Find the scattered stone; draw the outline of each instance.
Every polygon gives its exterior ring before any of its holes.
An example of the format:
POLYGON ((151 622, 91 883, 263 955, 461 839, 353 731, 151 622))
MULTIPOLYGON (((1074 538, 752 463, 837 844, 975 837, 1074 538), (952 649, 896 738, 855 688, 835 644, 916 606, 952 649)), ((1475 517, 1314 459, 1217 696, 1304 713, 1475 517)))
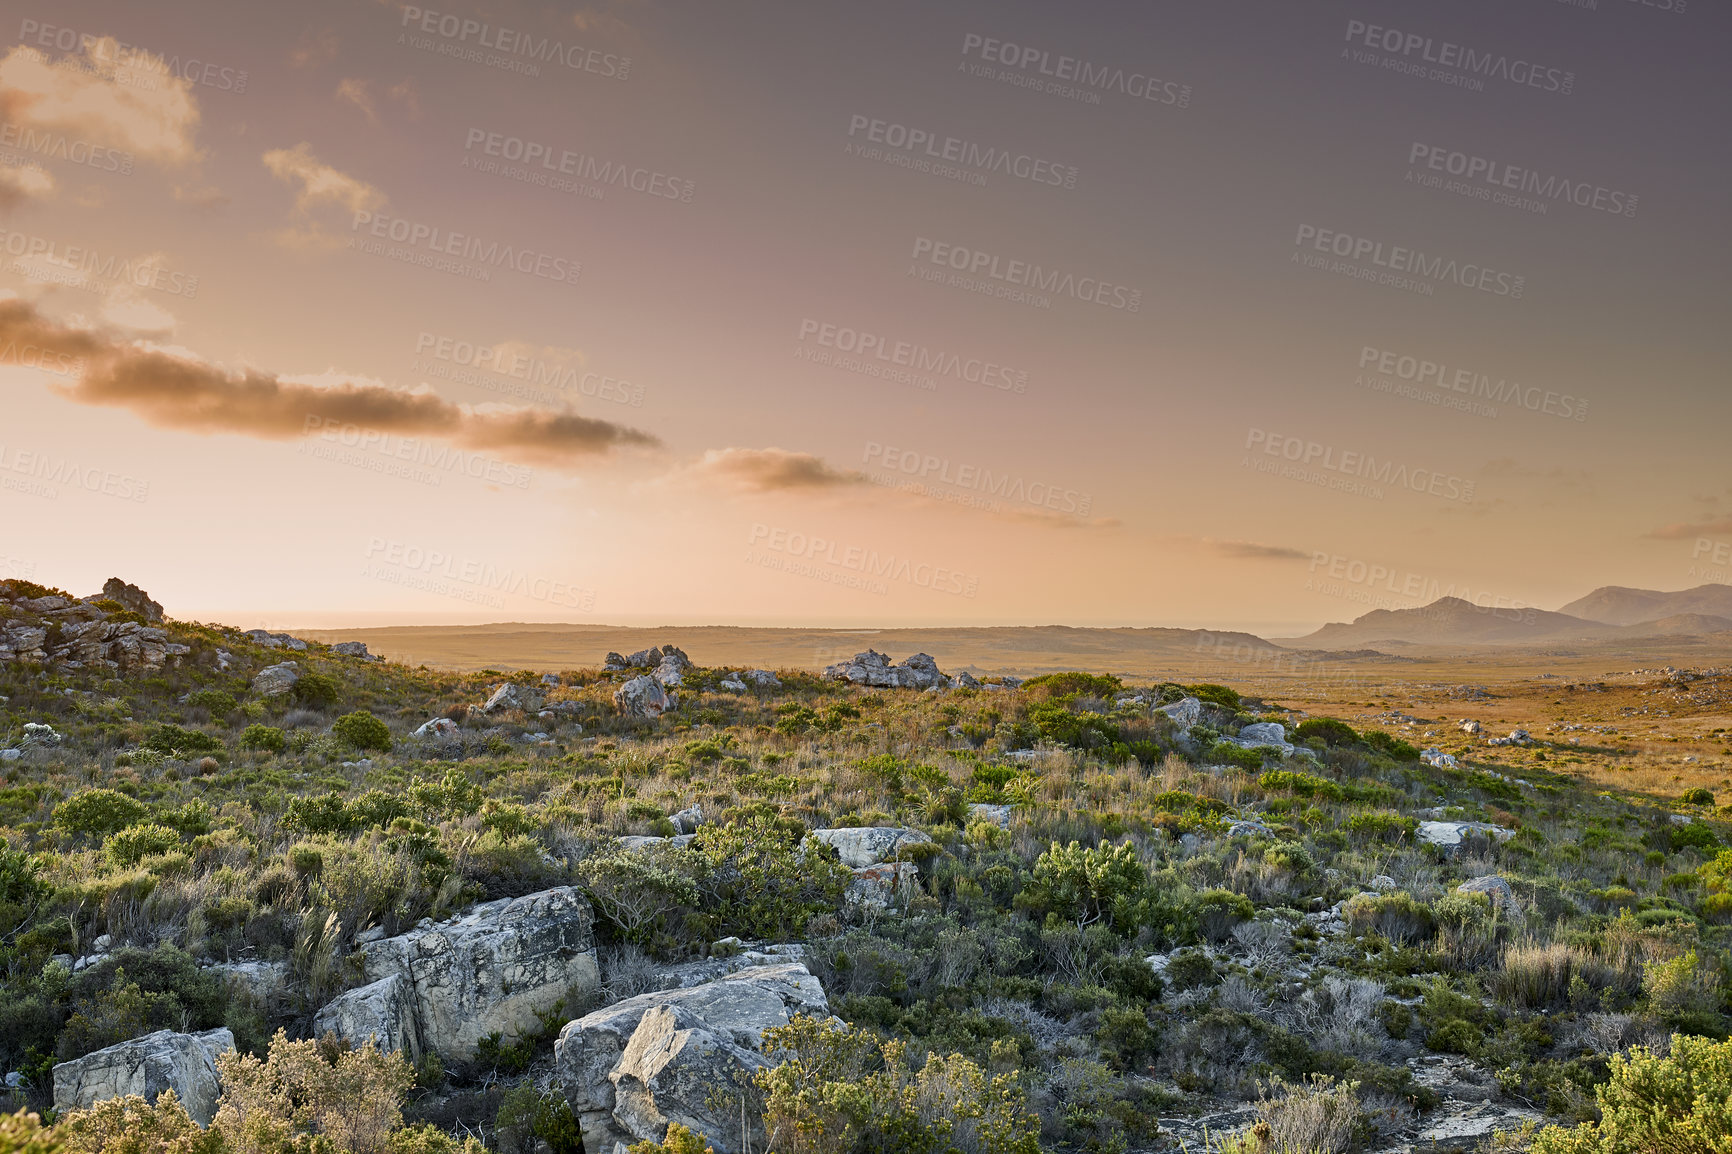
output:
POLYGON ((1281 722, 1267 722, 1249 724, 1242 727, 1237 735, 1230 740, 1244 749, 1274 749, 1286 756, 1293 754, 1295 746, 1285 740, 1285 729, 1281 722))
POLYGON ((1533 744, 1531 737, 1526 729, 1515 728, 1505 737, 1488 739, 1487 746, 1527 746, 1533 744))
POLYGON ((1229 837, 1242 835, 1255 836, 1272 836, 1272 832, 1269 827, 1258 821, 1252 820, 1235 820, 1229 825, 1227 833, 1229 837))
POLYGON ((679 834, 695 834, 704 821, 704 816, 700 805, 694 805, 669 816, 669 820, 679 834))
POLYGON ((776 689, 781 687, 782 683, 777 675, 773 671, 758 669, 745 671, 737 676, 742 680, 762 689, 776 689))
POLYGON ((1186 730, 1200 723, 1202 718, 1202 705, 1198 698, 1186 696, 1179 701, 1165 706, 1157 707, 1154 712, 1163 714, 1172 719, 1181 729, 1186 730))
POLYGON ((1371 879, 1369 885, 1371 890, 1379 892, 1392 892, 1398 888, 1396 881, 1387 875, 1377 875, 1371 879))
POLYGON ((835 849, 844 865, 856 870, 885 862, 909 846, 920 844, 931 844, 932 839, 923 832, 901 827, 841 827, 814 831, 812 836, 835 849))
POLYGON ((561 679, 558 674, 552 673, 544 673, 540 679, 540 684, 545 687, 552 688, 558 687, 562 684, 561 679))
POLYGON ((421 737, 444 737, 455 733, 459 728, 457 723, 450 718, 438 717, 425 722, 414 731, 412 736, 421 737))
POLYGON ((730 673, 727 677, 723 678, 719 684, 718 688, 731 693, 746 693, 748 687, 738 674, 730 673))
POLYGON ((1457 759, 1452 755, 1444 752, 1435 747, 1429 747, 1421 752, 1420 761, 1437 768, 1458 769, 1457 759))
POLYGON ((667 692, 662 683, 653 676, 639 676, 624 683, 613 693, 613 703, 623 716, 654 718, 673 708, 677 699, 667 692))
POLYGON ((1488 875, 1467 880, 1457 887, 1457 892, 1470 893, 1482 893, 1486 895, 1493 906, 1500 907, 1507 913, 1518 913, 1513 889, 1505 878, 1494 875, 1488 875))
MULTIPOLYGON (((802 963, 749 968, 711 982, 687 988, 640 994, 566 1024, 555 1044, 556 1078, 580 1124, 585 1150, 612 1150, 615 1142, 660 1141, 670 1120, 682 1121, 723 1154, 743 1150, 735 1074, 754 1072, 764 1061, 756 1052, 764 1029, 787 1024, 796 1014, 828 1016, 829 1007, 821 986, 802 963)), ((763 1149, 762 1134, 753 1132, 752 1148, 763 1149)))
POLYGON ((0 749, 0 761, 14 761, 19 760, 22 756, 22 751, 16 748, 8 748, 4 749, 0 749))
POLYGON ((622 671, 628 668, 625 657, 615 652, 608 652, 604 658, 603 671, 622 671))
POLYGON ((675 848, 687 848, 695 838, 695 834, 681 834, 671 837, 645 835, 633 835, 623 836, 618 839, 621 848, 630 851, 635 851, 666 843, 675 848))
POLYGON ((481 708, 481 712, 489 714, 513 710, 528 713, 537 712, 542 706, 542 697, 540 693, 528 687, 508 682, 497 687, 487 701, 481 708))
POLYGON ((284 648, 299 652, 308 650, 308 642, 285 633, 275 633, 262 629, 247 630, 243 635, 255 643, 267 649, 284 648))
POLYGON ((332 652, 341 656, 352 657, 368 661, 383 661, 383 658, 370 653, 366 644, 358 641, 346 641, 337 643, 331 646, 332 652))
POLYGON ((917 653, 900 665, 893 665, 888 656, 870 649, 856 655, 848 661, 827 667, 822 674, 823 680, 842 681, 874 688, 910 688, 923 690, 937 686, 948 687, 951 680, 939 670, 935 660, 929 654, 917 653))
POLYGON ((663 656, 651 676, 666 688, 673 688, 682 685, 684 672, 692 666, 683 652, 671 646, 663 650, 663 656))
POLYGON ((236 1049, 231 1031, 225 1028, 194 1034, 160 1030, 101 1049, 76 1060, 53 1066, 54 1107, 58 1111, 88 1107, 98 1102, 128 1095, 138 1095, 152 1102, 165 1090, 172 1089, 191 1117, 207 1126, 215 1116, 219 1088, 215 1062, 217 1054, 236 1049))
POLYGON ((1479 721, 1470 719, 1463 719, 1459 725, 1459 729, 1465 733, 1474 736, 1480 736, 1483 732, 1483 727, 1479 721))
POLYGON ((1010 804, 980 803, 970 803, 968 807, 969 820, 991 822, 1003 828, 1009 827, 1012 812, 1017 808, 1010 804))
POLYGON ((299 664, 291 660, 275 665, 269 666, 259 671, 252 681, 252 689, 262 696, 279 696, 289 692, 300 679, 299 664))
POLYGON ((1472 821, 1433 821, 1421 821, 1417 830, 1417 840, 1449 850, 1457 850, 1469 835, 1482 834, 1501 842, 1513 837, 1515 831, 1489 823, 1472 821))

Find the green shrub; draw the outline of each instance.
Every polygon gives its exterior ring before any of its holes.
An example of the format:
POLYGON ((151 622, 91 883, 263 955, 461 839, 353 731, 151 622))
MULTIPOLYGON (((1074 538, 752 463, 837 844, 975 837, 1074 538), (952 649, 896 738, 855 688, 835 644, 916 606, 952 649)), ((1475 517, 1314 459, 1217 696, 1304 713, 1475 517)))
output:
POLYGON ((227 691, 212 689, 204 689, 193 692, 189 695, 187 704, 192 707, 206 709, 213 717, 225 717, 236 710, 237 704, 235 697, 227 691))
POLYGON ((1410 743, 1382 731, 1370 730, 1362 734, 1360 740, 1368 747, 1397 761, 1418 761, 1419 749, 1410 743))
POLYGON ((286 748, 286 739, 283 729, 261 724, 252 724, 245 728, 239 738, 240 748, 281 754, 286 748))
POLYGON ((351 748, 362 751, 372 750, 389 751, 392 746, 391 733, 386 723, 365 711, 355 711, 338 718, 333 724, 333 734, 351 748))
POLYGON ((1404 892, 1376 895, 1361 893, 1349 900, 1343 908, 1343 916, 1349 927, 1358 933, 1373 930, 1391 942, 1410 944, 1430 937, 1435 929, 1436 921, 1432 909, 1404 892))
POLYGON ((341 686, 335 678, 326 674, 312 672, 301 676, 291 689, 291 696, 296 703, 306 708, 327 709, 336 704, 341 694, 341 686))
POLYGON ((1720 1154, 1732 1147, 1732 1043, 1674 1034, 1667 1057, 1659 1057, 1643 1046, 1611 1058, 1609 1079, 1595 1089, 1602 1119, 1572 1128, 1549 1127, 1538 1132, 1531 1147, 1533 1154, 1720 1154))
POLYGON ((1030 883, 1018 899, 1019 903, 1040 913, 1049 913, 1082 927, 1105 920, 1127 926, 1134 918, 1129 909, 1149 880, 1134 847, 1127 843, 1088 848, 1073 840, 1067 847, 1055 842, 1035 862, 1030 883))
POLYGON ((1677 852, 1686 848, 1704 850, 1717 849, 1720 845, 1720 840, 1712 828, 1701 822, 1692 822, 1684 824, 1671 826, 1668 832, 1671 852, 1677 852))
POLYGON ((183 758, 219 752, 225 747, 220 739, 212 735, 166 723, 156 723, 147 727, 146 734, 139 744, 143 747, 172 757, 183 758))
POLYGON ((83 791, 62 802, 54 811, 54 824, 71 832, 98 835, 110 834, 146 819, 146 807, 135 799, 113 790, 98 788, 83 791))
POLYGON ((1342 800, 1346 796, 1340 785, 1332 781, 1301 771, 1276 769, 1264 772, 1258 779, 1259 786, 1267 792, 1286 792, 1298 797, 1308 798, 1319 797, 1331 800, 1342 800))
POLYGON ((1681 800, 1684 804, 1691 805, 1713 806, 1715 802, 1714 794, 1710 790, 1700 787, 1696 787, 1685 791, 1681 796, 1681 800))
POLYGON ((1387 811, 1358 811, 1348 821, 1345 827, 1349 834, 1376 841, 1397 842, 1411 839, 1418 826, 1417 819, 1404 815, 1387 811))
POLYGON ((104 854, 115 864, 125 867, 135 866, 145 857, 166 852, 181 845, 181 837, 178 831, 159 824, 145 823, 127 827, 112 834, 104 844, 104 854))
POLYGON ((1332 718, 1311 718, 1300 723, 1294 730, 1295 736, 1302 741, 1317 737, 1330 746, 1347 746, 1357 743, 1360 739, 1358 733, 1345 723, 1332 718))
POLYGON ((1255 916, 1255 908, 1249 898, 1228 890, 1217 889, 1208 891, 1199 896, 1196 903, 1196 915, 1199 929, 1205 938, 1212 942, 1224 941, 1236 925, 1255 916))

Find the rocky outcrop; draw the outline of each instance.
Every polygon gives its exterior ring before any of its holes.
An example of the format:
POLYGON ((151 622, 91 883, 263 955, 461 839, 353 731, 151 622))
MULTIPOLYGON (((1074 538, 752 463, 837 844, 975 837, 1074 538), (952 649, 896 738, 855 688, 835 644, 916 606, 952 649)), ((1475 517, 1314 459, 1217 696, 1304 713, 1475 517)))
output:
POLYGON ((105 583, 100 597, 118 602, 126 610, 137 613, 152 622, 159 623, 164 619, 163 606, 137 586, 123 581, 117 577, 111 577, 105 583))
POLYGON ((89 600, 77 600, 55 594, 24 598, 10 591, 18 587, 0 584, 0 599, 10 610, 0 623, 0 661, 32 661, 65 668, 104 667, 121 672, 157 669, 178 663, 191 649, 186 645, 170 641, 168 631, 148 621, 161 619, 161 606, 132 586, 126 598, 145 609, 129 608, 124 600, 120 610, 112 613, 89 600), (126 619, 114 619, 124 612, 126 619))
POLYGON ((1177 702, 1157 708, 1154 712, 1164 714, 1183 730, 1200 723, 1202 718, 1202 706, 1199 699, 1187 696, 1177 702))
POLYGON ((385 658, 370 654, 366 644, 358 641, 347 641, 337 643, 331 646, 331 651, 337 655, 357 658, 369 661, 383 661, 385 658))
POLYGON ((252 690, 262 696, 278 696, 290 692, 300 679, 298 662, 288 661, 267 667, 257 673, 252 682, 252 690))
POLYGON ((939 670, 935 660, 924 652, 913 655, 900 665, 894 665, 889 657, 872 649, 858 654, 848 661, 827 667, 822 674, 823 680, 842 681, 873 688, 948 688, 951 680, 939 670))
POLYGON ((1468 880, 1457 887, 1458 892, 1485 894, 1492 905, 1507 915, 1519 913, 1514 893, 1508 881, 1500 876, 1488 875, 1468 880))
POLYGON ((622 715, 635 717, 654 718, 673 708, 676 702, 674 695, 668 693, 662 683, 652 676, 639 676, 624 683, 613 694, 614 705, 622 715))
POLYGON ((272 632, 262 629, 253 629, 245 632, 244 636, 254 643, 268 649, 282 648, 304 653, 309 647, 306 641, 285 633, 272 632))
POLYGON ((705 819, 701 806, 695 805, 670 815, 669 820, 678 834, 691 834, 696 833, 699 827, 705 823, 705 819))
POLYGON ((871 865, 853 869, 853 879, 844 893, 844 900, 850 906, 858 910, 878 911, 905 904, 915 894, 919 868, 909 861, 871 865))
POLYGON ((881 864, 912 845, 931 843, 932 839, 920 831, 898 827, 840 827, 814 831, 812 837, 836 850, 843 864, 856 870, 881 864))
MULTIPOLYGON (((614 1142, 660 1141, 669 1121, 679 1121, 708 1140, 720 1154, 742 1150, 736 1076, 749 1075, 764 1063, 757 1051, 764 1029, 787 1024, 797 1014, 828 1016, 829 1008, 821 986, 802 963, 750 968, 701 985, 638 995, 565 1025, 555 1045, 557 1080, 581 1125, 585 1150, 612 1150, 614 1142)), ((753 1148, 762 1149, 761 1135, 752 1135, 753 1148)))
POLYGON ((1515 728, 1506 737, 1488 739, 1486 744, 1490 746, 1527 746, 1533 744, 1531 736, 1526 729, 1515 728))
POLYGON ((1284 756, 1293 754, 1295 747, 1287 741, 1283 724, 1278 722, 1250 723, 1242 727, 1236 736, 1230 739, 1236 744, 1245 749, 1273 749, 1284 756))
POLYGON ((385 1046, 416 1055, 429 1051, 459 1059, 472 1058, 481 1039, 496 1032, 508 1042, 538 1028, 538 1016, 560 1004, 573 1005, 595 994, 600 984, 592 929, 594 916, 586 898, 574 887, 561 887, 526 896, 483 903, 444 923, 426 923, 405 934, 367 944, 361 967, 369 984, 340 996, 320 1012, 321 1025, 358 1045, 373 1035, 385 1046))
POLYGON ((680 686, 683 682, 684 673, 692 666, 683 652, 673 647, 668 647, 651 675, 657 681, 665 688, 674 688, 680 686))
POLYGON ((1454 769, 1458 768, 1457 760, 1453 755, 1446 753, 1435 747, 1429 747, 1421 752, 1420 761, 1437 768, 1454 769))
POLYGON ((80 1108, 115 1097, 138 1095, 152 1102, 165 1090, 172 1089, 191 1117, 207 1126, 215 1115, 219 1090, 216 1067, 217 1054, 236 1049, 231 1031, 223 1028, 193 1035, 161 1030, 122 1042, 53 1068, 54 1104, 56 1111, 80 1108))
POLYGON ((992 823, 1007 829, 1016 806, 1010 804, 988 803, 969 803, 968 808, 969 822, 985 821, 992 823))
POLYGON ((446 737, 455 733, 458 729, 458 724, 450 718, 438 717, 424 723, 413 731, 413 736, 420 737, 446 737))

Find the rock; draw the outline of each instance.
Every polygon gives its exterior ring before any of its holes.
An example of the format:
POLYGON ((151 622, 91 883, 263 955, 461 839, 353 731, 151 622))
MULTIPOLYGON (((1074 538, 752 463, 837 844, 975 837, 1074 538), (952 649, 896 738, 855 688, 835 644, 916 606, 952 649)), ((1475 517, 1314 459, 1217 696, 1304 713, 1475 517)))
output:
POLYGON ((279 696, 290 691, 300 679, 298 664, 292 660, 267 667, 254 676, 251 689, 263 696, 279 696))
POLYGON ((1526 1122, 1543 1123, 1545 1119, 1536 1111, 1520 1108, 1499 1106, 1484 1102, 1477 1105, 1446 1104, 1430 1116, 1416 1138, 1416 1147, 1450 1150, 1481 1149, 1495 1133, 1518 1130, 1526 1122))
POLYGON ((1483 733, 1483 726, 1477 720, 1465 719, 1459 723, 1459 729, 1463 732, 1470 735, 1477 736, 1483 733))
POLYGON ((540 684, 545 687, 550 688, 554 688, 558 687, 562 684, 560 676, 554 673, 544 673, 540 679, 540 684))
POLYGON ((1387 875, 1376 875, 1370 881, 1369 886, 1371 890, 1379 892, 1392 892, 1398 888, 1396 881, 1387 875))
POLYGON ((1177 702, 1156 708, 1154 712, 1164 714, 1170 718, 1183 730, 1200 723, 1202 716, 1202 706, 1198 698, 1188 696, 1177 702))
POLYGON ((700 806, 695 805, 670 815, 669 819, 679 834, 693 834, 704 822, 704 816, 700 806))
POLYGON ((824 680, 843 681, 874 688, 911 688, 923 690, 934 687, 949 687, 950 679, 939 670, 932 656, 922 653, 913 655, 900 666, 893 665, 889 657, 872 649, 858 654, 848 661, 827 667, 822 674, 824 680))
POLYGON ((872 865, 853 869, 854 878, 843 896, 847 904, 856 908, 882 910, 902 904, 914 896, 918 875, 918 867, 910 861, 872 865))
POLYGON ((1470 893, 1484 893, 1494 907, 1499 907, 1506 913, 1514 913, 1518 912, 1512 887, 1504 878, 1494 875, 1488 875, 1467 880, 1457 887, 1457 892, 1470 893))
POLYGON ((1491 746, 1525 746, 1533 744, 1531 737, 1526 729, 1516 728, 1506 737, 1488 739, 1487 744, 1491 746))
POLYGON ((1275 749, 1284 756, 1290 756, 1296 747, 1286 741, 1284 727, 1280 722, 1251 723, 1240 728, 1238 734, 1229 740, 1245 749, 1275 749))
MULTIPOLYGON (((370 985, 395 975, 402 979, 420 1049, 463 1060, 472 1057, 481 1038, 496 1031, 508 1041, 538 1028, 538 1016, 563 1001, 569 1006, 596 994, 600 984, 592 930, 593 916, 588 900, 574 887, 560 887, 513 899, 500 899, 473 907, 462 916, 443 923, 422 925, 406 934, 374 942, 364 949, 362 970, 370 985)), ((390 1023, 384 1012, 391 990, 383 986, 369 995, 373 1009, 353 1008, 333 1017, 332 1024, 390 1023)), ((411 1037, 408 1026, 390 1031, 397 1038, 411 1037)), ((365 1039, 344 1034, 357 1046, 365 1039)))
POLYGON ((1433 746, 1421 751, 1420 760, 1429 765, 1440 768, 1453 769, 1458 768, 1456 758, 1452 755, 1445 753, 1433 746))
POLYGON ((413 732, 413 736, 420 737, 444 737, 455 733, 459 728, 457 723, 449 718, 443 717, 438 717, 425 722, 413 732))
POLYGON ((1253 820, 1235 820, 1228 827, 1228 836, 1239 836, 1243 835, 1260 836, 1271 836, 1272 832, 1267 826, 1260 822, 1253 820))
POLYGON ((856 869, 880 864, 909 846, 920 844, 930 844, 932 839, 922 832, 900 827, 842 827, 814 831, 812 836, 835 849, 844 865, 856 869))
POLYGON ((513 710, 529 713, 538 711, 542 704, 542 694, 528 687, 508 682, 497 687, 480 710, 489 714, 513 710))
POLYGON ((682 685, 684 672, 691 667, 684 653, 676 648, 670 646, 663 650, 663 656, 651 675, 667 689, 682 685))
POLYGON ((315 1037, 331 1033, 357 1047, 372 1039, 382 1051, 401 1054, 413 1064, 419 1062, 424 1051, 418 1018, 414 984, 401 973, 393 973, 368 984, 342 993, 319 1010, 314 1020, 315 1037))
POLYGON ((979 689, 981 684, 973 675, 965 670, 952 675, 949 681, 949 687, 959 689, 979 689))
POLYGON ((113 945, 113 940, 112 935, 106 933, 96 937, 91 943, 91 947, 94 952, 101 953, 105 953, 111 949, 113 945))
POLYGON ((286 648, 295 651, 305 651, 308 647, 308 642, 284 633, 275 633, 261 629, 247 630, 243 636, 267 649, 286 648))
POLYGON ((615 652, 610 652, 605 655, 603 666, 604 671, 621 671, 628 668, 626 658, 615 652))
POLYGON ((14 761, 19 760, 22 756, 22 751, 16 748, 8 748, 4 749, 0 749, 0 761, 14 761))
POLYGON ((624 664, 630 668, 648 668, 659 666, 662 658, 662 650, 658 647, 638 651, 624 659, 624 664))
POLYGON ((113 1045, 53 1068, 54 1108, 61 1111, 86 1107, 111 1098, 135 1094, 153 1102, 164 1090, 172 1089, 189 1114, 202 1125, 208 1125, 215 1115, 219 1089, 215 1061, 217 1054, 235 1049, 233 1035, 226 1027, 198 1034, 190 1034, 161 1030, 113 1045))
POLYGON ((670 1123, 680 1123, 721 1151, 740 1151, 749 1140, 762 1147, 761 1125, 745 1135, 739 1131, 745 1111, 736 1111, 732 1105, 752 1075, 770 1064, 763 1056, 710 1032, 698 1016, 685 1007, 662 1005, 645 1012, 608 1080, 614 1085, 614 1121, 637 1138, 651 1142, 665 1135, 670 1123))
POLYGON ((368 661, 378 660, 382 662, 383 658, 370 654, 366 644, 358 641, 348 641, 337 643, 331 646, 332 653, 342 656, 353 657, 368 661))
POLYGON ((119 603, 127 610, 137 613, 151 621, 159 623, 163 621, 163 608, 161 604, 153 600, 138 586, 127 583, 116 577, 111 577, 105 583, 100 597, 113 600, 119 603))
POLYGON ((986 821, 994 823, 1003 828, 1008 828, 1011 816, 1016 807, 1010 804, 980 803, 971 803, 968 807, 969 821, 986 821))
MULTIPOLYGON (((585 1150, 611 1150, 614 1142, 630 1143, 644 1137, 630 1127, 650 1117, 651 1101, 657 1113, 687 1111, 702 1129, 707 1124, 697 1110, 707 1098, 687 1102, 678 1086, 704 1083, 699 1064, 674 1060, 692 1042, 692 1058, 712 1054, 711 1069, 729 1069, 738 1056, 724 1045, 755 1052, 764 1029, 785 1024, 798 1014, 829 1016, 829 1007, 822 988, 802 963, 749 968, 698 986, 643 994, 593 1012, 564 1026, 555 1044, 556 1078, 581 1126, 585 1150), (673 1008, 673 1015, 656 1015, 642 1045, 633 1050, 640 1026, 652 1011, 673 1008), (707 1037, 675 1041, 680 1031, 701 1031, 707 1037), (660 1079, 661 1070, 673 1062, 675 1077, 660 1079), (657 1064, 657 1054, 668 1054, 668 1061, 657 1064), (666 1101, 656 1087, 665 1085, 666 1101)), ((740 1148, 727 1143, 727 1134, 703 1131, 720 1154, 740 1148)))
POLYGON ((744 681, 736 674, 730 674, 719 682, 718 688, 730 693, 746 693, 748 688, 744 681))
POLYGON ((224 650, 218 650, 215 654, 216 667, 219 672, 227 672, 233 668, 235 664, 235 660, 231 654, 224 650))
POLYGON ((1474 834, 1483 834, 1503 843, 1513 836, 1515 831, 1489 823, 1469 821, 1422 821, 1418 826, 1416 835, 1419 840, 1449 850, 1459 849, 1465 837, 1474 834))
POLYGON ((777 675, 773 671, 758 669, 746 671, 738 675, 740 679, 759 688, 768 689, 776 689, 781 687, 782 683, 777 675))
POLYGON ((683 834, 672 837, 665 837, 645 835, 631 835, 619 837, 618 842, 622 849, 633 851, 641 850, 666 843, 674 848, 686 849, 695 838, 695 834, 683 834))
POLYGON ((676 698, 667 692, 662 683, 653 676, 639 676, 624 683, 613 694, 613 703, 622 715, 649 718, 658 717, 676 704, 676 698))
POLYGON ((244 990, 253 997, 263 1001, 276 997, 287 990, 289 975, 289 963, 281 962, 252 961, 248 962, 214 964, 209 967, 210 971, 225 978, 232 987, 244 990))

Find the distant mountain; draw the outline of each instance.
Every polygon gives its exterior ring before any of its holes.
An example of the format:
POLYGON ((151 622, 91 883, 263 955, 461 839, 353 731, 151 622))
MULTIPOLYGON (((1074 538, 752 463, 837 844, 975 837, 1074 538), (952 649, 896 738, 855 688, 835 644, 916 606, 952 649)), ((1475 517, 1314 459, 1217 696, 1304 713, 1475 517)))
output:
POLYGON ((1639 622, 1619 628, 1617 633, 1631 637, 1669 635, 1682 635, 1697 636, 1732 631, 1732 618, 1698 613, 1679 613, 1655 620, 1639 622))
POLYGON ((1280 643, 1332 650, 1409 644, 1428 645, 1508 645, 1597 639, 1618 636, 1621 631, 1615 626, 1559 612, 1527 608, 1482 607, 1459 598, 1445 597, 1421 608, 1371 611, 1350 623, 1331 623, 1302 638, 1278 639, 1280 643))
POLYGON ((1615 625, 1634 625, 1687 614, 1695 614, 1732 619, 1732 585, 1706 584, 1691 589, 1669 592, 1612 586, 1602 587, 1560 608, 1558 612, 1592 621, 1615 625))

